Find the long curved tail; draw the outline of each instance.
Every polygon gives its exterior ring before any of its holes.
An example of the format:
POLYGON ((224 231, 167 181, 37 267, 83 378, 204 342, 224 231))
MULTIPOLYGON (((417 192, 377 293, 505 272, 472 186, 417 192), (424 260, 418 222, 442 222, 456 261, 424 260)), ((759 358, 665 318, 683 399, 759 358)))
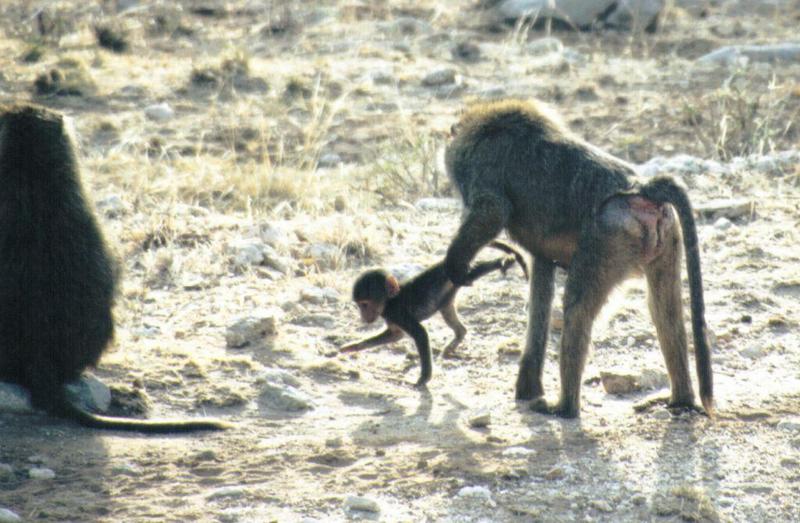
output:
POLYGON ((678 214, 681 224, 690 292, 691 318, 700 395, 703 406, 709 416, 713 415, 713 380, 711 364, 711 353, 706 334, 705 313, 697 231, 692 208, 686 189, 671 176, 657 176, 641 187, 640 195, 658 202, 668 202, 674 206, 678 214))

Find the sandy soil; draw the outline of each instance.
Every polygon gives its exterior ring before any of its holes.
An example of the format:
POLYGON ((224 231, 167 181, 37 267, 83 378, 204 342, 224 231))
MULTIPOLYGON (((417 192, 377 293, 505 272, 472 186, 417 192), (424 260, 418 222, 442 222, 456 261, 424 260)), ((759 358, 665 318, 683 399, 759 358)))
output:
MULTIPOLYGON (((236 425, 224 433, 152 437, 86 430, 36 414, 0 414, 0 507, 31 521, 711 521, 800 521, 800 344, 797 312, 800 299, 800 165, 764 166, 733 161, 733 157, 797 149, 800 64, 748 64, 737 68, 696 66, 695 58, 722 45, 796 40, 800 3, 675 1, 655 34, 552 32, 567 50, 541 53, 547 28, 491 27, 472 3, 327 1, 316 3, 178 2, 182 10, 142 0, 128 13, 77 2, 52 4, 59 21, 43 40, 37 35, 36 8, 31 2, 11 1, 0 6, 0 100, 31 100, 34 78, 71 57, 92 80, 80 96, 34 97, 74 117, 87 187, 125 267, 117 340, 95 373, 117 391, 136 386, 151 400, 150 417, 215 415, 236 425), (748 198, 754 211, 729 222, 700 218, 700 233, 709 328, 713 331, 717 418, 655 410, 637 415, 631 407, 648 392, 610 396, 598 381, 601 370, 664 370, 640 279, 618 288, 596 323, 580 420, 562 421, 533 413, 513 399, 513 386, 525 331, 527 286, 518 270, 488 276, 460 294, 460 313, 470 332, 456 359, 437 359, 428 391, 411 388, 419 370, 410 340, 345 358, 336 347, 378 329, 360 325, 349 299, 350 282, 367 266, 422 267, 441 259, 460 216, 437 160, 447 133, 466 101, 500 95, 542 98, 558 108, 573 131, 633 163, 685 153, 728 167, 681 173, 699 204, 720 198, 748 198), (274 250, 291 264, 288 275, 264 266, 239 268, 232 261, 235 242, 268 225, 278 232, 274 250), (289 371, 314 408, 289 412, 259 400, 267 367, 289 371), (227 348, 224 333, 237 319, 264 310, 279 310, 278 334, 239 349, 227 348), (113 21, 129 35, 131 50, 119 55, 97 46, 92 27, 113 21), (463 41, 478 45, 483 57, 474 63, 455 58, 450 50, 463 41), (431 87, 421 82, 428 74, 448 67, 456 73, 455 82, 431 87), (175 113, 161 122, 145 116, 144 107, 167 102, 175 113), (380 512, 351 510, 346 498, 358 495, 376 502, 380 512), (32 479, 29 469, 51 468, 54 479, 32 479), (488 412, 489 426, 472 428, 468 420, 488 412), (33 47, 44 51, 36 62, 22 59, 33 47), (336 246, 333 256, 312 247, 336 246)), ((559 329, 552 331, 545 371, 548 394, 556 395, 559 329)), ((451 333, 439 318, 427 322, 433 346, 443 348, 451 333)))

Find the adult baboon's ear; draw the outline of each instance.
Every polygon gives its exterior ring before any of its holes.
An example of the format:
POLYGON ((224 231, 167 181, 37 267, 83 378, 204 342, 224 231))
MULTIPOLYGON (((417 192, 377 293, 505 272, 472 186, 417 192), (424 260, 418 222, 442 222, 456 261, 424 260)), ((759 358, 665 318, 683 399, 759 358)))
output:
POLYGON ((400 291, 400 286, 398 280, 394 276, 390 275, 386 277, 385 287, 386 285, 386 291, 389 298, 395 297, 400 291))

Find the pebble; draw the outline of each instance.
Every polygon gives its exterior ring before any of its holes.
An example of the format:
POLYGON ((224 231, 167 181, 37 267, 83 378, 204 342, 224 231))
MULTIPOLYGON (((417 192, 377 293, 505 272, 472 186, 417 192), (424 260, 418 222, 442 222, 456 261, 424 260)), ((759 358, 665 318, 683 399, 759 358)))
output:
POLYGON ((778 422, 777 427, 779 429, 792 432, 800 432, 800 418, 793 418, 789 419, 783 419, 778 422))
POLYGON ((641 390, 637 376, 630 374, 613 371, 601 371, 600 374, 601 382, 607 394, 628 394, 636 391, 641 390))
POLYGON ((4 508, 0 508, 0 523, 8 523, 21 522, 22 518, 11 510, 4 508))
POLYGON ((326 168, 330 168, 335 167, 343 163, 341 156, 335 153, 328 153, 321 155, 317 163, 318 167, 326 168))
POLYGON ((514 447, 510 447, 503 450, 502 455, 506 457, 523 457, 536 454, 536 452, 534 449, 530 449, 526 447, 521 447, 518 446, 514 447))
POLYGON ((666 420, 671 419, 672 416, 670 412, 665 408, 660 408, 656 410, 655 410, 652 415, 654 419, 659 420, 666 420))
POLYGON ((76 402, 88 410, 101 412, 106 412, 111 404, 111 392, 109 387, 95 376, 87 372, 76 382, 71 383, 66 386, 67 393, 71 400, 76 402))
POLYGON ((764 355, 764 347, 759 345, 753 345, 743 349, 738 353, 742 356, 751 359, 758 359, 764 355))
POLYGON ((593 500, 589 503, 592 507, 601 512, 610 513, 614 511, 613 507, 605 500, 593 500))
POLYGON ((491 422, 491 413, 487 410, 481 410, 471 415, 468 420, 469 426, 473 428, 484 428, 488 426, 491 422))
POLYGON ((255 342, 266 336, 276 335, 277 331, 277 314, 272 311, 264 311, 238 320, 225 331, 226 344, 228 348, 239 348, 255 342))
POLYGON ((43 480, 52 479, 56 477, 55 473, 52 469, 41 467, 33 467, 28 470, 28 474, 31 479, 43 480))
POLYGON ((729 229, 733 227, 733 223, 729 219, 725 217, 720 217, 714 222, 713 226, 718 230, 724 231, 729 229))
POLYGON ((748 199, 743 199, 720 199, 710 200, 696 206, 695 211, 702 216, 716 219, 715 227, 721 218, 725 218, 731 220, 745 216, 750 216, 754 210, 755 203, 748 199))
POLYGON ((10 464, 0 463, 0 482, 8 481, 14 478, 14 473, 13 468, 10 464))
POLYGON ((206 495, 206 500, 231 499, 238 499, 244 497, 248 492, 244 486, 225 486, 227 487, 222 487, 215 490, 206 495))
POLYGON ((646 390, 655 390, 669 386, 669 378, 666 372, 662 370, 652 369, 642 369, 639 374, 638 381, 641 389, 646 390))
POLYGON ((314 286, 310 286, 301 290, 300 295, 300 301, 315 304, 322 304, 328 302, 337 302, 339 299, 339 295, 335 290, 328 288, 322 288, 314 286))
POLYGON ((470 42, 463 42, 459 43, 451 49, 451 54, 454 59, 472 63, 479 61, 481 58, 481 50, 478 45, 470 42))
POLYGON ((313 409, 314 405, 310 398, 299 389, 300 383, 296 378, 287 372, 279 369, 268 369, 257 378, 256 382, 260 387, 260 391, 259 401, 269 407, 280 410, 293 412, 313 409))
POLYGON ((418 200, 415 204, 416 208, 422 211, 449 212, 455 212, 460 210, 462 206, 461 202, 455 198, 446 198, 426 197, 418 200))
POLYGON ((545 479, 550 480, 556 480, 564 478, 566 476, 566 472, 563 468, 559 466, 555 466, 549 470, 545 473, 545 479))
POLYGON ((488 503, 493 506, 495 504, 492 498, 491 491, 487 487, 481 486, 465 486, 460 489, 457 494, 459 498, 460 497, 476 498, 484 501, 488 503))
POLYGON ((434 71, 425 76, 422 80, 422 85, 429 87, 433 87, 451 84, 454 84, 456 80, 456 73, 454 69, 446 68, 434 71))
POLYGON ((552 37, 543 37, 529 42, 525 47, 526 52, 533 55, 542 55, 562 52, 564 47, 562 43, 559 39, 552 37))
POLYGON ((171 106, 167 103, 161 103, 146 107, 144 110, 145 115, 150 119, 159 122, 164 122, 174 118, 175 113, 171 106))
POLYGON ((18 385, 10 383, 0 382, 0 412, 7 412, 16 413, 29 412, 32 410, 30 404, 30 396, 28 391, 22 387, 18 385))
POLYGON ((355 496, 351 495, 346 498, 345 503, 345 507, 350 510, 357 511, 361 511, 373 513, 380 513, 380 506, 377 501, 370 498, 359 496, 355 496))
POLYGON ((114 218, 127 213, 130 209, 129 205, 118 195, 111 195, 95 202, 95 208, 107 217, 114 218))

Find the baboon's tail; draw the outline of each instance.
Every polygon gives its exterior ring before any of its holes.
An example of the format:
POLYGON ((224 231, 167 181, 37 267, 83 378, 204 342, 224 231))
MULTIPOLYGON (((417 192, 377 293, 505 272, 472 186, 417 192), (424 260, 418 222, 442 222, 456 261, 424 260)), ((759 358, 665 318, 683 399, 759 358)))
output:
POLYGON ((681 224, 690 292, 691 318, 700 395, 703 406, 709 416, 713 416, 713 382, 710 349, 706 336, 705 313, 697 231, 692 208, 685 188, 674 179, 666 176, 659 176, 646 183, 641 189, 642 196, 660 202, 668 202, 674 206, 678 214, 681 224))
POLYGON ((489 246, 512 255, 523 272, 526 280, 530 280, 529 274, 529 270, 527 262, 524 256, 518 248, 505 241, 495 239, 490 242, 489 246))

